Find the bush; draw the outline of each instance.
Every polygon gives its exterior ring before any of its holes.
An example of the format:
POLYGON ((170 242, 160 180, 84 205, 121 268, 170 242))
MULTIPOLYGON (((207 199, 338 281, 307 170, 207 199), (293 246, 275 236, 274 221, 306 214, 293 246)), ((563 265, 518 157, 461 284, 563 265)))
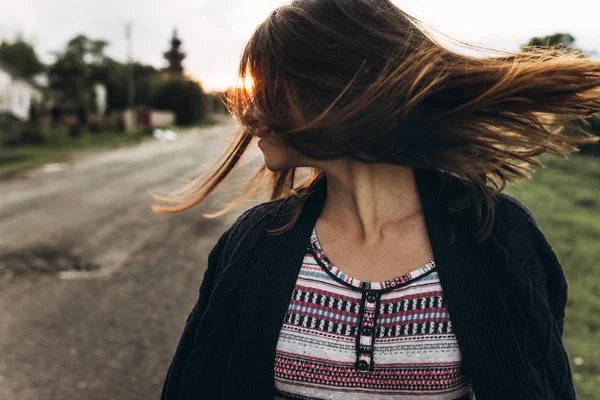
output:
POLYGON ((81 128, 79 125, 75 125, 69 128, 69 136, 73 138, 76 138, 81 136, 81 128))
POLYGON ((0 145, 8 146, 29 145, 39 145, 45 142, 45 138, 41 133, 39 124, 34 121, 26 122, 21 121, 17 117, 10 113, 0 113, 0 145))
POLYGON ((20 144, 29 145, 39 145, 44 143, 44 136, 40 133, 39 128, 32 126, 27 126, 20 136, 20 144))
POLYGON ((123 119, 124 118, 119 118, 117 122, 117 130, 120 132, 124 133, 125 131, 125 123, 123 119))
POLYGON ((77 118, 79 122, 80 125, 87 125, 88 121, 88 113, 87 109, 83 106, 79 106, 77 109, 77 118))
POLYGON ((40 130, 39 125, 20 123, 11 127, 11 131, 2 130, 1 140, 0 144, 9 147, 24 145, 40 145, 44 143, 45 139, 40 130))
POLYGON ((39 113, 38 106, 36 103, 32 102, 30 105, 28 113, 29 117, 29 121, 34 122, 38 122, 39 118, 39 113))
POLYGON ((60 124, 62 119, 62 109, 58 106, 53 106, 50 111, 52 124, 56 126, 60 124))
POLYGON ((0 144, 9 145, 14 145, 14 143, 18 142, 19 134, 22 128, 22 122, 15 116, 11 113, 7 112, 0 112, 0 144))
POLYGON ((204 93, 202 88, 198 82, 182 77, 174 77, 161 83, 157 89, 155 97, 152 105, 157 109, 173 111, 176 116, 176 123, 179 125, 192 125, 201 121, 205 114, 204 93))
POLYGON ((89 129, 90 133, 94 134, 98 134, 102 132, 103 131, 102 126, 98 123, 91 123, 89 127, 89 129))

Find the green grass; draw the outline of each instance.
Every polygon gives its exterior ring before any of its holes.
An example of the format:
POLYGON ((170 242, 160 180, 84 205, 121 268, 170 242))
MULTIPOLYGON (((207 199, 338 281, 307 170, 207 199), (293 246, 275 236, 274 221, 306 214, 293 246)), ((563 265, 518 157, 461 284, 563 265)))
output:
POLYGON ((62 162, 68 160, 68 152, 64 150, 29 147, 10 149, 0 148, 0 178, 6 178, 14 175, 18 173, 47 163, 62 162))
POLYGON ((43 144, 35 146, 0 147, 0 178, 7 178, 29 169, 48 163, 63 162, 67 161, 74 153, 94 149, 103 149, 120 147, 137 143, 152 136, 135 131, 127 134, 118 132, 84 133, 79 137, 74 138, 68 137, 65 132, 57 132, 43 144))
MULTIPOLYGON (((43 132, 44 144, 34 146, 0 147, 0 179, 8 178, 26 170, 48 163, 65 162, 75 153, 87 150, 115 148, 135 144, 152 137, 151 133, 145 133, 141 131, 135 131, 130 133, 114 132, 106 132, 96 133, 84 132, 80 137, 70 138, 66 128, 51 128, 43 132)), ((182 133, 192 128, 206 128, 218 122, 209 116, 207 119, 191 127, 169 127, 177 133, 182 133)))
MULTIPOLYGON (((115 148, 135 144, 153 136, 150 132, 136 131, 130 133, 114 132, 105 132, 97 133, 83 132, 80 137, 73 138, 68 135, 67 128, 49 128, 42 132, 44 139, 44 144, 34 146, 0 147, 0 179, 8 178, 26 170, 48 163, 65 162, 75 153, 87 150, 115 148)), ((178 133, 183 133, 193 128, 205 128, 218 123, 217 119, 210 115, 202 121, 192 126, 186 127, 177 126, 168 128, 178 133)))
POLYGON ((599 399, 600 389, 600 158, 581 156, 574 156, 568 160, 552 157, 541 159, 547 166, 543 169, 538 169, 531 180, 522 181, 509 187, 507 193, 522 200, 534 214, 549 242, 555 251, 563 267, 569 286, 569 290, 563 341, 569 357, 579 400, 599 399), (577 357, 583 358, 583 364, 578 365, 573 361, 577 357))

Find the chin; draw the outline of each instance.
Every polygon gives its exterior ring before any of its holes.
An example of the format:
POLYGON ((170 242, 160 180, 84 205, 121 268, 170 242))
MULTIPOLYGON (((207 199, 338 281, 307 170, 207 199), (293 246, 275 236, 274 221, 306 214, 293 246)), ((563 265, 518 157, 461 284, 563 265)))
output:
POLYGON ((265 159, 264 163, 267 168, 268 169, 272 172, 276 172, 284 170, 291 168, 288 164, 289 163, 281 162, 273 162, 275 161, 265 159))
POLYGON ((288 156, 286 147, 280 144, 276 145, 270 142, 265 142, 260 148, 263 154, 264 162, 265 165, 270 171, 275 172, 283 170, 289 168, 288 156))

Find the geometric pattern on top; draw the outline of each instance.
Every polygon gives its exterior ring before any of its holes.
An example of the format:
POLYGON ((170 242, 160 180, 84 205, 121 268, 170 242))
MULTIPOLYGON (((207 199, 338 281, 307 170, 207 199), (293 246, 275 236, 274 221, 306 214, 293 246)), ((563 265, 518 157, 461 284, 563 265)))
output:
POLYGON ((351 399, 470 400, 475 398, 470 382, 464 374, 461 355, 443 296, 441 284, 433 260, 403 276, 383 282, 364 282, 347 275, 330 262, 321 247, 314 227, 284 320, 276 347, 275 366, 275 399, 351 399))

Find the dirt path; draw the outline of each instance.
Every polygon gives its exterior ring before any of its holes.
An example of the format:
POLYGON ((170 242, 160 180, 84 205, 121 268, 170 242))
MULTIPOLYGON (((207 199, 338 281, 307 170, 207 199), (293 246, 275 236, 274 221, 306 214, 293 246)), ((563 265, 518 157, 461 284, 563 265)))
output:
POLYGON ((209 250, 234 218, 251 204, 243 205, 238 211, 216 220, 203 220, 202 212, 215 211, 226 202, 260 161, 260 153, 253 149, 254 158, 226 182, 225 188, 200 207, 178 215, 156 215, 151 212, 148 190, 167 191, 178 187, 182 179, 191 179, 217 159, 234 133, 232 125, 221 125, 186 133, 175 143, 146 142, 138 146, 98 154, 76 162, 65 171, 33 173, 24 178, 0 183, 0 385, 0 399, 22 400, 87 399, 158 399, 164 376, 187 315, 195 300, 209 250))

